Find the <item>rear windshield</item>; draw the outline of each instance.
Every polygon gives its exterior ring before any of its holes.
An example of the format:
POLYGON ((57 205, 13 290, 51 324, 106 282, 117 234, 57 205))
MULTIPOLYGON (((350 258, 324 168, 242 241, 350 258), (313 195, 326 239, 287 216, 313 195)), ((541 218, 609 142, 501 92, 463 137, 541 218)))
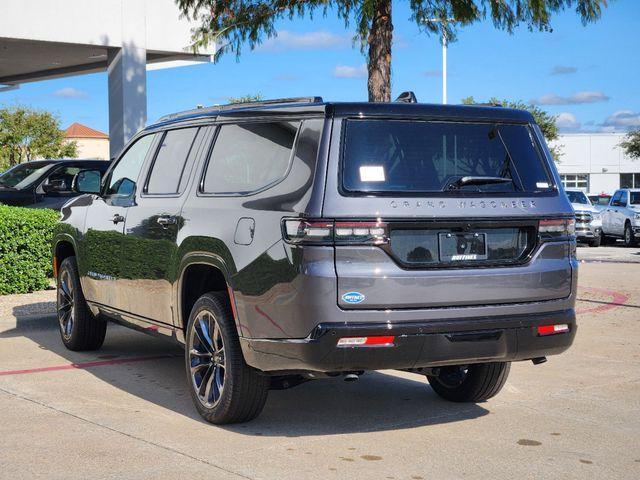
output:
POLYGON ((393 120, 347 120, 344 135, 342 179, 344 189, 349 192, 378 193, 484 192, 489 193, 525 192, 530 193, 547 191, 552 188, 552 183, 535 142, 531 130, 528 125, 393 120))

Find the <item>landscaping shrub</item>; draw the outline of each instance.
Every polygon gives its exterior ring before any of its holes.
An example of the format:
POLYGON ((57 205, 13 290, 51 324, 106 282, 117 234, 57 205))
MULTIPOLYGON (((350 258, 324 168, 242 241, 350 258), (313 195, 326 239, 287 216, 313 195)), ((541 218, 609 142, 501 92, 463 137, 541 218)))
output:
POLYGON ((32 209, 0 205, 0 294, 25 293, 46 288, 49 283, 48 279, 52 276, 51 242, 55 226, 59 218, 59 212, 47 209, 32 209))

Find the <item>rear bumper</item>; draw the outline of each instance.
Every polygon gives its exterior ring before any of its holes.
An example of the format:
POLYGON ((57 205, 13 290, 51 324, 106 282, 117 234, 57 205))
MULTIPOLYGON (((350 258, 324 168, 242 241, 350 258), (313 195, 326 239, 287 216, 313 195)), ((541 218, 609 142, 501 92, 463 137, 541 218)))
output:
POLYGON ((300 372, 304 371, 331 372, 390 369, 401 369, 499 361, 517 361, 558 354, 566 350, 572 344, 577 329, 574 309, 562 311, 513 316, 386 324, 366 323, 349 324, 341 323, 319 324, 308 338, 301 339, 272 340, 240 338, 246 363, 260 370, 272 372, 300 372), (343 337, 373 336, 371 335, 395 335, 394 346, 338 347, 336 342, 343 337), (567 333, 544 336, 537 336, 537 326, 567 323, 570 329, 567 333))

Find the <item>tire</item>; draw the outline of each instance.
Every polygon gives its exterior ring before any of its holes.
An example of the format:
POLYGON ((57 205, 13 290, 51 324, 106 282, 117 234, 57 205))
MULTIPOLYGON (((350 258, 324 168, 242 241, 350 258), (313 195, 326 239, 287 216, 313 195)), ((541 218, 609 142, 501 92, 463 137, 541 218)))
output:
POLYGON ((63 343, 67 349, 75 351, 87 351, 100 349, 104 341, 107 327, 106 321, 95 316, 90 312, 83 294, 79 278, 76 259, 73 255, 64 259, 59 268, 57 282, 57 314, 61 337, 63 343))
POLYGON ((609 245, 616 242, 615 241, 615 240, 610 237, 606 236, 603 231, 601 231, 600 238, 600 244, 603 245, 609 245))
POLYGON ((498 362, 494 363, 486 363, 464 366, 442 367, 438 376, 426 375, 432 388, 440 397, 453 402, 483 402, 499 393, 506 382, 510 369, 510 362, 498 362))
POLYGON ((590 241, 589 244, 590 247, 599 247, 601 244, 601 238, 600 236, 590 241))
POLYGON ((198 299, 191 312, 185 335, 185 363, 189 390, 196 408, 201 416, 207 421, 214 424, 225 424, 245 422, 253 419, 259 415, 266 402, 269 384, 269 377, 262 375, 245 363, 228 299, 222 292, 206 293, 198 299))
POLYGON ((624 236, 623 238, 625 247, 632 247, 636 246, 636 241, 635 239, 633 230, 630 223, 627 222, 625 225, 624 232, 624 236))

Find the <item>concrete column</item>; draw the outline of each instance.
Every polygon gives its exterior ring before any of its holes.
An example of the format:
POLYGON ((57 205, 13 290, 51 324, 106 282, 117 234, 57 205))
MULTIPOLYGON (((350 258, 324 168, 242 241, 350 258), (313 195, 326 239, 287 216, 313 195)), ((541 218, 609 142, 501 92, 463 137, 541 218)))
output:
POLYGON ((147 118, 146 79, 146 49, 123 47, 109 52, 108 65, 109 124, 110 152, 111 157, 118 155, 125 143, 138 131, 145 126, 147 118))
POLYGON ((122 48, 109 49, 108 58, 109 129, 111 157, 117 156, 125 144, 135 133, 145 126, 147 117, 146 80, 146 23, 145 0, 127 0, 121 2, 122 14, 122 48))

